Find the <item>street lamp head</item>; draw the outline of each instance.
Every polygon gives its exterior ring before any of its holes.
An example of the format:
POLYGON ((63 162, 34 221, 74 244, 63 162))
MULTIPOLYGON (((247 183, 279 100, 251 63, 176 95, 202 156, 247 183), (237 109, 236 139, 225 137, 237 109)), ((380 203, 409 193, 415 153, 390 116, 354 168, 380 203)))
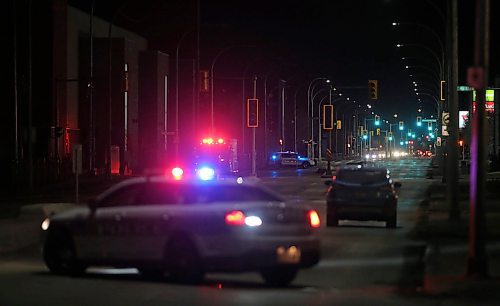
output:
POLYGON ((403 44, 397 44, 396 47, 400 48, 402 45, 403 44))
POLYGON ((351 99, 348 97, 345 99, 348 101, 351 99))
POLYGON ((393 26, 397 26, 401 24, 397 22, 393 22, 392 25, 393 26))
POLYGON ((397 118, 398 116, 398 114, 394 114, 394 118, 397 118))
POLYGON ((332 82, 328 79, 326 79, 326 83, 329 83, 332 82))
POLYGON ((409 69, 409 66, 407 65, 404 67, 407 69, 409 69))

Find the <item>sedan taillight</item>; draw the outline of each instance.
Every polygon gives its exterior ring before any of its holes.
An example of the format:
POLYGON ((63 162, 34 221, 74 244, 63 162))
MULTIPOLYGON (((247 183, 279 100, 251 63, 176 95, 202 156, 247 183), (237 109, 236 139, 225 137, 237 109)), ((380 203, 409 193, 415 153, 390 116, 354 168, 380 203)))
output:
POLYGON ((260 217, 252 215, 253 216, 246 216, 242 211, 238 210, 233 210, 235 211, 228 212, 225 216, 225 222, 227 225, 234 226, 241 226, 245 225, 250 227, 254 227, 259 226, 263 223, 260 217))
POLYGON ((319 228, 320 226, 320 219, 318 213, 314 210, 309 210, 307 214, 309 222, 311 226, 311 227, 315 228, 319 228))

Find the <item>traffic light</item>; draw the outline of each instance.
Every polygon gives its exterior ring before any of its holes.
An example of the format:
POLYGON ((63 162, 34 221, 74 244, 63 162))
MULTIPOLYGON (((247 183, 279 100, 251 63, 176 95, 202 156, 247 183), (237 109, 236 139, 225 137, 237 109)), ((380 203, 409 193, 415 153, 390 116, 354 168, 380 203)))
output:
POLYGON ((389 131, 388 136, 389 141, 393 141, 393 135, 391 131, 390 133, 389 131))
POLYGON ((327 105, 323 105, 323 129, 328 130, 332 130, 334 127, 333 108, 333 105, 329 104, 325 104, 327 105))
POLYGON ((446 99, 446 90, 447 92, 446 83, 447 85, 446 81, 441 80, 440 83, 440 99, 441 101, 445 101, 446 99))
POLYGON ((210 79, 209 78, 209 71, 207 70, 201 70, 200 73, 200 79, 201 77, 200 84, 200 92, 204 93, 208 93, 210 91, 209 86, 210 79))
POLYGON ((431 131, 432 131, 432 123, 430 120, 428 123, 428 130, 431 131))
POLYGON ((380 125, 380 116, 379 115, 375 115, 375 125, 378 126, 380 125))
POLYGON ((337 120, 337 124, 336 129, 341 130, 341 124, 342 126, 341 121, 342 120, 337 120))
POLYGON ((403 121, 399 121, 399 129, 401 132, 404 128, 404 122, 403 121))
POLYGON ((379 136, 380 134, 380 128, 377 128, 376 131, 376 135, 379 136))
POLYGON ((459 146, 462 147, 463 145, 463 140, 459 140, 459 146))
POLYGON ((368 131, 367 130, 363 130, 363 136, 362 136, 364 140, 367 140, 368 138, 368 131))
POLYGON ((258 127, 259 123, 258 104, 258 99, 247 99, 247 127, 251 128, 255 128, 258 127))
POLYGON ((378 85, 378 81, 376 80, 368 80, 368 95, 369 99, 371 99, 376 100, 378 97, 378 88, 377 90, 378 85))
POLYGON ((421 116, 417 116, 417 126, 421 126, 422 124, 422 117, 421 116))

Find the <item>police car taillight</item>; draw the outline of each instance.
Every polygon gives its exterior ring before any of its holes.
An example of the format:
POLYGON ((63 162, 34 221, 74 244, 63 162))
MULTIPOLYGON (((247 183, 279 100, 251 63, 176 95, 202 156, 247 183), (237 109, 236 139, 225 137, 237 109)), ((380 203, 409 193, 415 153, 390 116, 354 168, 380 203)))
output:
POLYGON ((172 169, 171 173, 175 180, 179 180, 182 179, 183 173, 183 169, 179 167, 176 167, 172 169))
POLYGON ((319 228, 320 226, 320 219, 318 213, 314 210, 309 210, 307 214, 311 227, 315 228, 319 228))
POLYGON ((245 216, 245 215, 242 211, 236 210, 234 211, 228 212, 225 216, 225 222, 227 225, 234 226, 242 226, 244 225, 252 227, 261 226, 262 222, 261 218, 257 216, 245 216))

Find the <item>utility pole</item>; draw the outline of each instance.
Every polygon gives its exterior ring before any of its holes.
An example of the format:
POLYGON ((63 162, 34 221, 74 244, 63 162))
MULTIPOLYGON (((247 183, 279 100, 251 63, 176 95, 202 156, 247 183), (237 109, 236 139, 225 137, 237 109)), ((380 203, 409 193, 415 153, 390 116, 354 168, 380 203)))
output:
MULTIPOLYGON (((474 67, 468 68, 468 84, 476 89, 476 105, 472 118, 471 149, 470 195, 469 244, 469 253, 467 269, 467 276, 482 279, 488 278, 488 262, 485 247, 486 241, 486 232, 484 204, 485 204, 486 167, 487 141, 487 130, 486 126, 487 122, 485 110, 485 98, 486 88, 488 84, 489 62, 489 48, 490 0, 476 0, 476 23, 475 44, 474 67)), ((453 3, 456 7, 456 0, 453 3)))
POLYGON ((448 103, 449 107, 450 128, 447 143, 447 163, 446 172, 447 176, 446 189, 446 196, 447 204, 450 210, 449 215, 450 220, 460 220, 460 210, 458 196, 458 116, 458 94, 457 90, 458 80, 458 17, 457 0, 452 0, 449 8, 450 24, 449 28, 451 29, 450 38, 451 51, 450 55, 451 63, 451 85, 448 87, 449 97, 448 103))
MULTIPOLYGON (((90 30, 89 28, 90 36, 90 60, 89 87, 89 128, 90 132, 89 155, 89 173, 93 173, 95 157, 95 130, 94 123, 93 106, 94 102, 93 93, 93 89, 94 85, 93 80, 93 62, 94 52, 93 48, 94 38, 93 40, 94 32, 93 22, 94 16, 95 0, 92 0, 91 6, 90 25, 90 30)), ((58 126, 59 122, 56 122, 56 126, 58 126)), ((58 156, 58 152, 55 152, 56 156, 58 156)), ((57 139, 54 140, 57 142, 57 139)))
POLYGON ((32 24, 32 0, 28 1, 28 172, 28 189, 30 193, 33 191, 33 183, 34 177, 33 168, 33 139, 34 135, 33 130, 33 118, 32 111, 33 107, 32 100, 32 24))

